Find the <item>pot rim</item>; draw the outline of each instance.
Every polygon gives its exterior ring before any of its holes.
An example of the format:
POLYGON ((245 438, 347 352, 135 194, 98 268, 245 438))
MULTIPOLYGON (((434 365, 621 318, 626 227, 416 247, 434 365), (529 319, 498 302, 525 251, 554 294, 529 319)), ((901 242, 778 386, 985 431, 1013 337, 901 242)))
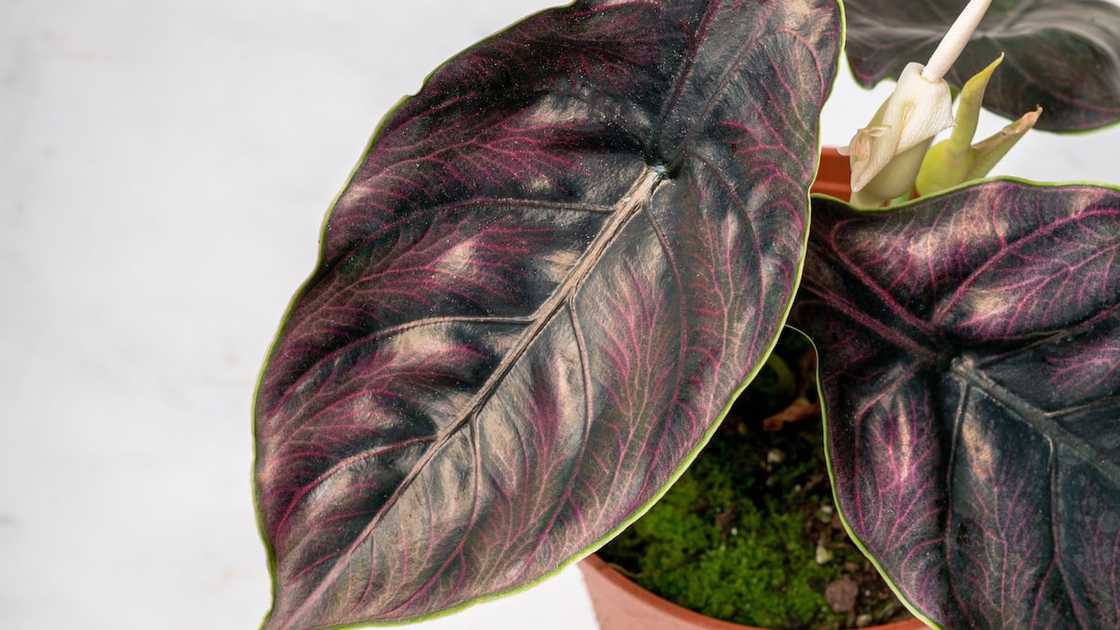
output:
POLYGON ((814 194, 823 194, 839 198, 845 201, 849 200, 851 194, 850 181, 850 169, 848 157, 840 154, 836 147, 824 146, 821 149, 816 177, 810 192, 814 194))

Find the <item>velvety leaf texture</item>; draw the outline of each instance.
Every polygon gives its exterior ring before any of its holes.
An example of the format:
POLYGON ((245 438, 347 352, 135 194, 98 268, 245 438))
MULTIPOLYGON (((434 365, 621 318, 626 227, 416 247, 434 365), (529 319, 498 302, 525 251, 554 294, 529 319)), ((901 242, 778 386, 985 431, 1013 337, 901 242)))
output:
POLYGON ((908 600, 932 619, 949 628, 1120 628, 1120 191, 1090 186, 1043 187, 1010 181, 993 181, 914 203, 887 213, 856 213, 837 200, 813 199, 814 222, 803 287, 792 319, 818 343, 833 485, 846 523, 908 600))
MULTIPOLYGON (((994 0, 979 30, 945 79, 958 88, 1003 52, 1008 56, 988 86, 984 107, 1013 120, 1040 105, 1045 109, 1035 128, 1047 130, 1066 131, 1093 129, 1120 121, 1120 7, 1104 0, 994 0)), ((854 74, 860 84, 868 88, 886 77, 897 78, 908 61, 925 62, 968 0, 845 0, 848 25, 846 51, 854 74)))
POLYGON ((275 597, 269 628, 305 628, 417 618, 533 582, 588 552, 656 498, 699 447, 734 394, 767 355, 785 318, 800 273, 807 228, 807 192, 817 161, 819 110, 831 87, 839 52, 840 12, 834 0, 760 1, 587 1, 536 15, 452 58, 386 119, 327 221, 319 266, 293 303, 262 377, 256 404, 256 488, 263 530, 274 559, 275 597))

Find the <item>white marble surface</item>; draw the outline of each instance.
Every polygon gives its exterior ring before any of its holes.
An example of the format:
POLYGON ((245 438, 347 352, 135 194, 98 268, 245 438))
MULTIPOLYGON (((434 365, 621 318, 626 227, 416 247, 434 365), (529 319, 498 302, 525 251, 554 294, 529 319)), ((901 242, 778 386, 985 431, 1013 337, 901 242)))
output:
MULTIPOLYGON (((0 426, 0 628, 250 628, 268 608, 268 579, 250 500, 250 398, 258 369, 288 298, 312 267, 321 217, 381 114, 448 55, 531 11, 554 3, 546 0, 364 2, 357 0, 191 0, 0 0, 0 426)), ((420 626, 429 629, 589 629, 595 626, 579 576, 572 569, 539 588, 420 626)), ((1037 133, 1001 169, 1041 179, 1116 179, 1117 131, 1069 139, 1037 133)), ((889 89, 881 85, 871 97, 851 84, 846 68, 824 118, 826 143, 843 143, 889 89)))

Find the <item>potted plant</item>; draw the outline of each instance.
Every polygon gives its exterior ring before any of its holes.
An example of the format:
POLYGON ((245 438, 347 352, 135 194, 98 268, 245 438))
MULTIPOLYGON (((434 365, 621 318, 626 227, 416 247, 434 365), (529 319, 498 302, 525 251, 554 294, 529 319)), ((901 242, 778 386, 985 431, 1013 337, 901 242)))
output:
MULTIPOLYGON (((585 0, 531 17, 448 60, 387 116, 325 221, 317 270, 297 292, 265 365, 255 400, 255 494, 275 584, 267 628, 317 628, 418 620, 529 586, 599 548, 647 511, 684 472, 771 355, 788 316, 817 346, 828 466, 842 524, 913 613, 933 626, 1115 627, 1119 520, 1120 269, 1120 195, 1108 186, 1040 185, 1009 179, 971 181, 996 149, 958 133, 947 148, 930 150, 945 102, 899 88, 851 145, 856 208, 830 197, 808 199, 819 157, 818 122, 838 67, 844 36, 844 10, 833 0, 750 2, 585 0)), ((1063 52, 1022 68, 1098 66, 1116 60, 1115 12, 1093 3, 1091 34, 1068 5, 1052 3, 994 8, 1015 44, 1034 14, 1059 25, 1023 44, 1024 56, 1052 44, 1063 52)), ((1116 118, 1116 68, 1105 68, 1099 91, 1072 94, 1057 80, 1027 90, 994 74, 983 80, 999 112, 1027 113, 1047 93, 1058 102, 1032 124, 1052 129, 1085 129, 1116 118)), ((896 70, 881 50, 906 43, 889 27, 895 8, 848 1, 851 64, 866 50, 868 82, 896 70)), ((967 100, 982 87, 963 88, 957 121, 968 120, 967 100)), ((959 80, 944 67, 924 81, 959 80)))

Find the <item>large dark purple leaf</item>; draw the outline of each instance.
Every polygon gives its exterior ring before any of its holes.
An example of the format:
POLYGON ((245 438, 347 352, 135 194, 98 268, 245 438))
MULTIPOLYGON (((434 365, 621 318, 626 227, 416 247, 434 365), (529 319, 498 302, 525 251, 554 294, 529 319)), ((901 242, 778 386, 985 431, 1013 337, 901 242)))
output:
MULTIPOLYGON (((957 88, 1004 52, 1008 55, 988 86, 984 107, 1013 120, 1041 105, 1045 110, 1035 128, 1056 131, 1086 130, 1120 122, 1120 8, 1105 0, 995 0, 977 33, 946 78, 957 88)), ((886 77, 897 78, 908 61, 925 62, 968 0, 845 0, 848 27, 846 52, 857 81, 868 88, 886 77)))
POLYGON ((536 15, 453 58, 387 118, 325 225, 320 265, 296 298, 269 359, 256 400, 256 488, 263 529, 273 557, 276 596, 268 628, 301 628, 417 618, 533 582, 588 553, 650 505, 695 454, 739 388, 750 379, 775 342, 798 282, 807 230, 807 192, 818 156, 818 112, 831 87, 839 52, 840 16, 835 0, 760 1, 585 1, 536 15))
POLYGON ((836 200, 813 199, 814 223, 803 286, 792 320, 814 338, 819 350, 830 460, 837 500, 851 532, 879 562, 885 574, 921 613, 949 628, 1120 628, 1120 191, 1090 186, 1038 186, 1012 181, 993 181, 919 201, 887 213, 858 213, 836 200))

